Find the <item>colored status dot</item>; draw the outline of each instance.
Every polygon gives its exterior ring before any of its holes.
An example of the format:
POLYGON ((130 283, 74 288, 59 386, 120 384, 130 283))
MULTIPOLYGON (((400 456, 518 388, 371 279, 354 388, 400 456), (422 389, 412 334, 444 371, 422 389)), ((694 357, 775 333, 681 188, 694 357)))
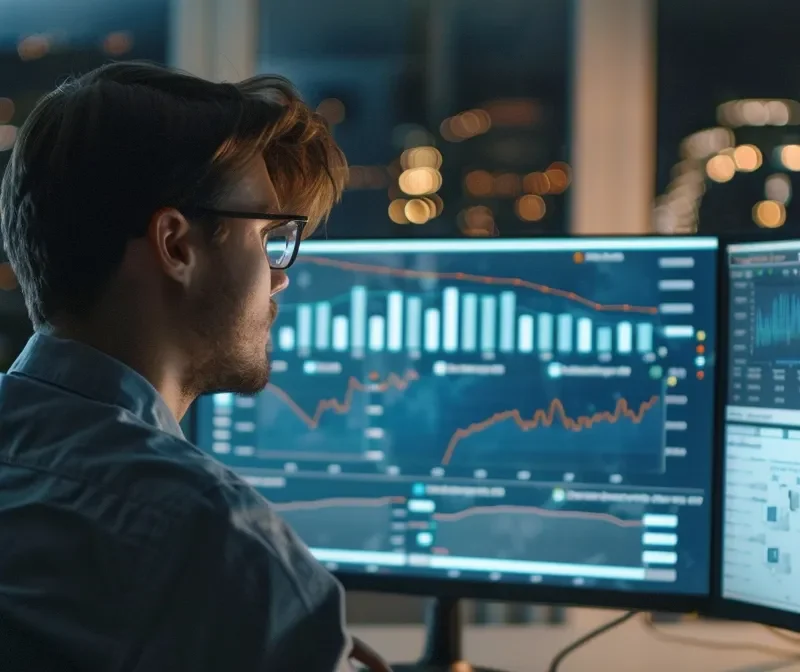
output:
POLYGON ((695 363, 697 367, 704 367, 706 363, 706 360, 704 356, 699 356, 695 358, 695 363))
POLYGON ((696 348, 696 352, 699 354, 704 354, 705 352, 705 346, 703 345, 698 345, 696 348))
POLYGON ((369 376, 368 376, 370 380, 375 381, 379 379, 379 374, 377 371, 369 372, 369 376))
POLYGON ((667 385, 670 387, 674 387, 678 384, 678 380, 676 376, 669 376, 667 379, 667 385))
POLYGON ((697 340, 701 341, 705 341, 706 339, 706 332, 702 330, 701 330, 697 332, 696 337, 697 335, 697 340))
POLYGON ((696 376, 698 380, 703 380, 705 376, 704 371, 697 371, 696 376))
POLYGON ((583 263, 585 258, 583 253, 581 252, 574 252, 573 257, 574 263, 579 264, 583 263))

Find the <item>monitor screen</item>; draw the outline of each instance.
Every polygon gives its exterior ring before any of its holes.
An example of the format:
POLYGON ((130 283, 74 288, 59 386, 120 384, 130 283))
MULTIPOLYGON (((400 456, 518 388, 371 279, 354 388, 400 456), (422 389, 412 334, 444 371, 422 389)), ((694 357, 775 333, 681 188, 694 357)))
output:
POLYGON ((800 561, 800 241, 737 244, 728 246, 729 341, 728 386, 725 414, 725 449, 723 471, 722 596, 755 605, 800 613, 800 582, 795 578, 800 561))
POLYGON ((393 576, 702 595, 709 590, 710 519, 709 504, 713 430, 717 239, 667 238, 363 241, 304 242, 287 290, 279 296, 280 315, 272 333, 272 372, 269 387, 258 396, 211 395, 198 402, 198 443, 262 491, 322 562, 340 574, 365 573, 393 576))

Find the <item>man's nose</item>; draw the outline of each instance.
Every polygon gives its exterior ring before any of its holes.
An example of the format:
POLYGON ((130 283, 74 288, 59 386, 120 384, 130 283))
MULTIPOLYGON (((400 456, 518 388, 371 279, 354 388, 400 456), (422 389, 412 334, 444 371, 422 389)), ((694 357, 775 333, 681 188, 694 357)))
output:
POLYGON ((273 296, 287 288, 289 284, 289 278, 285 271, 279 270, 272 270, 271 295, 273 296))

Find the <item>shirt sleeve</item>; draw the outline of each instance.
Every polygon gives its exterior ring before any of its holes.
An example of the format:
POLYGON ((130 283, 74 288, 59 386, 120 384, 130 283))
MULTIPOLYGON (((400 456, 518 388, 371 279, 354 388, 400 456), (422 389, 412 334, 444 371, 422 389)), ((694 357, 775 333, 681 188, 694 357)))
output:
POLYGON ((134 670, 182 672, 350 672, 348 658, 351 645, 345 626, 343 591, 337 581, 314 559, 302 543, 259 496, 243 492, 222 514, 216 507, 197 516, 179 534, 191 534, 191 543, 181 544, 185 551, 165 560, 150 622, 144 625, 139 650, 133 652, 134 670))

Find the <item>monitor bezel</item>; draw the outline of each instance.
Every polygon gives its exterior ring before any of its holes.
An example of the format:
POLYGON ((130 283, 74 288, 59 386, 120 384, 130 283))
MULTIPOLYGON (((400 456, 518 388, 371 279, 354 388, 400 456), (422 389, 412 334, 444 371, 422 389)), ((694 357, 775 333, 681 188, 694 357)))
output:
POLYGON ((719 310, 719 324, 718 353, 726 356, 725 360, 720 356, 717 361, 718 393, 716 399, 716 422, 715 433, 717 444, 717 458, 714 462, 714 476, 712 488, 714 520, 712 526, 712 576, 713 580, 710 614, 715 617, 731 620, 752 622, 793 631, 800 632, 800 610, 793 612, 751 603, 737 599, 724 597, 723 588, 724 575, 723 552, 725 502, 725 416, 729 380, 728 369, 728 324, 730 316, 728 270, 728 250, 731 245, 765 242, 775 243, 797 241, 800 246, 800 238, 790 236, 777 230, 769 230, 731 236, 721 236, 718 250, 719 270, 718 290, 719 310))
MULTIPOLYGON (((426 576, 371 573, 364 571, 337 570, 333 573, 347 591, 399 594, 433 598, 475 599, 508 602, 544 603, 557 605, 705 614, 710 613, 716 577, 714 571, 714 546, 709 553, 710 561, 707 576, 708 591, 701 593, 679 593, 644 591, 627 591, 605 588, 590 588, 578 586, 499 582, 426 576)), ((677 235, 644 234, 640 235, 550 235, 540 236, 545 240, 575 241, 582 238, 632 240, 673 240, 677 238, 717 240, 716 249, 709 249, 714 255, 717 265, 718 286, 721 261, 721 241, 719 235, 677 235)), ((717 325, 715 347, 715 389, 719 390, 719 365, 720 305, 718 301, 716 308, 717 325)), ((712 491, 718 457, 717 422, 713 428, 711 465, 712 491)), ((197 430, 196 415, 194 411, 191 423, 194 440, 197 430)), ((450 239, 421 237, 412 239, 422 241, 441 241, 450 239)), ((714 510, 709 510, 709 519, 712 525, 710 532, 713 540, 714 510)), ((530 242, 532 238, 504 237, 502 239, 530 242)), ((369 242, 392 242, 393 239, 376 239, 369 242)), ((349 240, 337 236, 336 241, 349 240)), ((319 244, 326 241, 315 239, 319 244)))

